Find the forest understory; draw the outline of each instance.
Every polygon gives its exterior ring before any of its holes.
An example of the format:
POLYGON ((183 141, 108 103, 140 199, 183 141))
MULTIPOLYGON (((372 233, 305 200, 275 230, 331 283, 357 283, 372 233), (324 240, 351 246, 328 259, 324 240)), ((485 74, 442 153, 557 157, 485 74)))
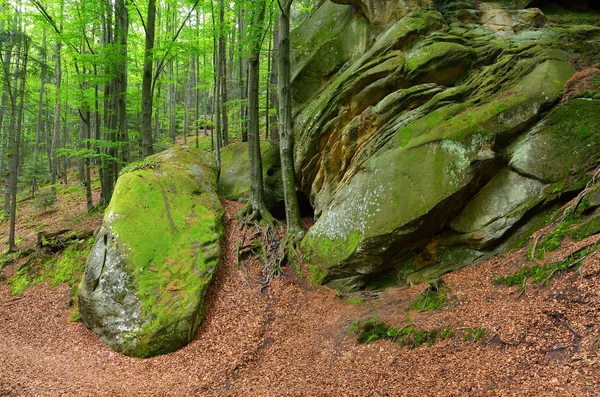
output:
MULTIPOLYGON (((311 284, 304 268, 297 270, 288 267, 266 288, 262 288, 262 265, 256 257, 237 263, 238 243, 253 233, 239 229, 236 216, 244 204, 224 200, 224 236, 221 261, 208 293, 206 319, 191 344, 171 354, 145 359, 130 358, 114 352, 72 316, 71 283, 53 279, 30 285, 15 296, 13 277, 35 254, 35 237, 42 227, 48 232, 64 229, 93 232, 101 225, 101 213, 85 217, 85 205, 75 206, 70 198, 79 188, 72 186, 60 198, 54 209, 41 214, 33 210, 20 218, 17 235, 26 236, 20 246, 33 250, 26 256, 3 257, 0 273, 0 396, 153 396, 386 395, 457 395, 594 396, 600 394, 599 329, 600 293, 597 288, 600 275, 600 258, 593 250, 581 251, 582 246, 596 247, 600 234, 578 242, 568 241, 546 258, 548 263, 574 258, 564 271, 553 271, 537 284, 527 277, 512 287, 500 284, 501 277, 519 274, 527 259, 527 247, 442 277, 443 300, 422 283, 409 289, 345 294, 311 284), (369 336, 370 343, 357 343, 357 333, 369 330, 364 323, 381 326, 369 336)), ((551 224, 530 238, 529 250, 551 224)), ((6 237, 6 221, 1 226, 1 235, 6 237)))

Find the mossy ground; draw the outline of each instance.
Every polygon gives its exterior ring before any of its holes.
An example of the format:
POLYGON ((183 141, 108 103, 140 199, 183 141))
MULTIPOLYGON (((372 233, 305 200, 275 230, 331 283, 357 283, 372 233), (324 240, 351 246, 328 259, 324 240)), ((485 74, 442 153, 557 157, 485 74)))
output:
POLYGON ((52 287, 68 282, 71 288, 70 315, 71 321, 78 321, 79 317, 77 305, 77 296, 78 286, 84 270, 88 255, 95 239, 93 237, 86 240, 82 240, 73 242, 63 251, 56 255, 48 256, 44 254, 30 257, 24 265, 13 275, 9 281, 11 295, 19 296, 28 288, 34 285, 46 282, 52 287))

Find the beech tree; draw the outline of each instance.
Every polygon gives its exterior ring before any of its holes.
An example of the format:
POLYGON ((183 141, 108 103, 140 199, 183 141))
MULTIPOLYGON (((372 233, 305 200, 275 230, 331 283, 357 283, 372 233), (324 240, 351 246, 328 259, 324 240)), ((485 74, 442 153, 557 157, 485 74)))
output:
POLYGON ((279 105, 279 112, 280 152, 286 217, 288 237, 293 241, 299 241, 304 234, 305 229, 301 220, 296 191, 293 155, 293 142, 291 90, 290 53, 290 13, 292 0, 286 0, 283 4, 278 1, 280 7, 279 18, 279 44, 278 53, 279 75, 278 89, 279 105))
POLYGON ((264 36, 264 21, 266 5, 264 1, 260 1, 253 4, 252 15, 252 29, 248 32, 250 53, 248 59, 248 144, 250 167, 250 195, 249 202, 243 212, 247 216, 249 220, 257 221, 263 219, 270 227, 274 226, 274 219, 265 204, 264 197, 264 188, 262 170, 262 162, 260 148, 259 121, 259 111, 258 106, 259 98, 259 76, 260 54, 261 47, 264 36))

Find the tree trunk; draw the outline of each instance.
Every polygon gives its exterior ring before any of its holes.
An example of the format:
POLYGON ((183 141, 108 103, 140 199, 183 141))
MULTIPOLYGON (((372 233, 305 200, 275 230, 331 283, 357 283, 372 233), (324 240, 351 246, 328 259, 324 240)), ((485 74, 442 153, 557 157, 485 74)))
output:
POLYGON ((15 232, 17 208, 17 194, 19 154, 20 148, 23 113, 25 90, 25 85, 29 47, 27 38, 22 33, 20 46, 24 47, 22 65, 18 71, 21 76, 21 82, 19 90, 19 103, 17 113, 17 122, 15 138, 15 149, 16 155, 14 159, 15 164, 12 168, 13 174, 11 186, 12 190, 11 205, 11 212, 9 236, 9 251, 16 251, 15 236, 15 232))
POLYGON ((247 126, 245 121, 246 113, 245 115, 246 109, 247 89, 244 77, 244 53, 243 44, 245 28, 244 23, 244 9, 240 6, 238 13, 239 36, 238 40, 239 52, 239 71, 240 107, 240 122, 241 138, 242 142, 248 142, 248 135, 247 126))
POLYGON ((5 151, 7 143, 7 134, 2 127, 8 104, 8 90, 9 78, 10 78, 8 73, 12 56, 12 46, 7 51, 6 56, 2 65, 3 73, 5 77, 2 89, 2 95, 0 105, 0 132, 1 136, 0 143, 0 180, 4 173, 4 159, 5 151))
POLYGON ((156 8, 155 0, 148 0, 148 8, 146 22, 146 26, 145 47, 142 86, 142 107, 141 126, 142 156, 147 157, 153 153, 152 119, 153 101, 152 85, 153 79, 153 52, 155 37, 155 30, 156 8))
MULTIPOLYGON (((216 68, 217 73, 215 79, 214 100, 215 104, 213 107, 213 112, 215 116, 214 133, 211 132, 211 145, 214 149, 215 153, 218 175, 220 174, 221 166, 220 152, 221 150, 221 132, 220 97, 219 93, 221 78, 221 69, 219 65, 219 53, 220 47, 217 46, 217 38, 213 38, 214 51, 213 64, 216 68)), ((212 13, 213 17, 213 29, 216 33, 219 38, 221 34, 221 25, 217 26, 214 17, 214 8, 212 13)), ((223 8, 223 0, 220 0, 220 8, 223 8)))
POLYGON ((60 126, 61 116, 60 118, 61 111, 60 92, 62 76, 61 59, 61 44, 59 40, 56 44, 56 54, 55 79, 55 93, 54 116, 54 123, 52 139, 51 154, 50 162, 51 166, 51 173, 52 183, 54 186, 57 182, 59 168, 58 157, 56 153, 60 143, 60 126))
MULTIPOLYGON (((115 26, 116 24, 115 41, 117 42, 120 54, 117 58, 116 66, 117 80, 117 87, 118 125, 118 141, 123 144, 120 146, 121 152, 120 160, 125 163, 129 162, 128 128, 127 125, 127 75, 128 17, 128 12, 125 4, 125 0, 116 0, 116 17, 115 26)), ((117 176, 115 172, 115 180, 117 176)))
POLYGON ((250 49, 248 75, 248 144, 250 167, 250 204, 253 218, 262 218, 268 223, 272 223, 273 219, 264 202, 264 190, 262 170, 262 162, 260 148, 259 123, 259 62, 265 12, 265 3, 261 1, 256 5, 255 16, 253 22, 253 27, 252 36, 250 42, 250 49))
POLYGON ((289 17, 292 0, 287 0, 280 13, 279 22, 280 26, 279 61, 279 81, 278 85, 279 97, 280 145, 280 152, 282 172, 282 180, 284 191, 284 197, 287 226, 287 233, 294 235, 302 235, 305 229, 301 221, 296 192, 293 156, 293 132, 292 125, 290 79, 290 22, 289 17))
POLYGON ((220 15, 219 19, 220 23, 219 30, 219 74, 221 79, 220 83, 221 99, 221 105, 220 112, 222 121, 221 132, 222 146, 227 145, 229 140, 228 133, 228 124, 227 101, 227 79, 226 60, 227 56, 226 41, 226 37, 223 31, 225 6, 223 0, 220 0, 220 15))
POLYGON ((31 181, 31 190, 33 196, 38 190, 37 181, 38 161, 39 159, 40 143, 42 135, 42 130, 44 127, 44 120, 42 116, 44 111, 44 87, 46 83, 46 28, 42 32, 42 41, 41 54, 42 58, 41 62, 40 81, 40 92, 38 98, 38 111, 37 116, 38 118, 35 130, 35 146, 33 149, 33 177, 31 181))
MULTIPOLYGON (((278 96, 278 65, 279 37, 279 24, 276 22, 273 29, 273 46, 270 79, 269 83, 272 88, 270 97, 268 113, 270 129, 269 134, 269 140, 275 141, 279 139, 279 131, 277 123, 278 117, 277 118, 278 96)), ((277 11, 275 20, 277 20, 278 13, 277 11)))

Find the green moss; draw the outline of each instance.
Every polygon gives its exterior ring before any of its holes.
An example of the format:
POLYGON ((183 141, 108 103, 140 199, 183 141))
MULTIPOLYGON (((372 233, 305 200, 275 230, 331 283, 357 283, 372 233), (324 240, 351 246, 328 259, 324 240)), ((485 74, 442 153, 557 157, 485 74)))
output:
POLYGON ((325 279, 327 275, 328 274, 324 271, 318 266, 309 264, 308 266, 309 272, 309 278, 311 282, 318 285, 322 284, 325 279))
POLYGON ((219 240, 222 233, 221 219, 223 210, 214 193, 214 181, 206 172, 214 172, 208 160, 208 154, 200 156, 203 167, 197 165, 201 151, 179 149, 176 153, 171 151, 153 156, 146 161, 158 165, 153 169, 141 168, 120 177, 110 204, 106 211, 107 217, 112 219, 112 234, 118 235, 127 256, 126 265, 135 285, 126 286, 123 291, 134 289, 142 307, 142 317, 149 320, 144 323, 141 342, 136 339, 138 346, 151 346, 147 352, 137 348, 131 353, 138 356, 158 353, 152 349, 175 350, 169 344, 169 336, 161 334, 163 329, 174 323, 180 328, 171 329, 174 334, 180 334, 186 325, 176 320, 196 317, 198 325, 203 315, 203 305, 199 308, 195 305, 205 293, 219 258, 219 240), (164 343, 155 343, 157 339, 164 338, 164 343))
POLYGON ((156 157, 147 157, 147 158, 134 162, 130 163, 126 166, 121 169, 120 174, 121 175, 138 170, 142 170, 155 169, 159 166, 160 162, 156 157))
POLYGON ((358 296, 351 296, 346 298, 346 302, 355 305, 359 305, 361 302, 362 304, 362 299, 358 296))
POLYGON ((373 317, 365 322, 362 326, 358 335, 357 338, 358 343, 370 343, 382 339, 386 339, 388 336, 388 331, 390 331, 390 327, 384 322, 380 322, 377 317, 373 317))
POLYGON ((501 276, 494 281, 495 285, 519 286, 523 289, 528 280, 536 284, 541 284, 546 287, 557 275, 565 272, 578 269, 581 265, 582 258, 583 258, 595 250, 595 248, 588 248, 570 256, 565 260, 554 263, 535 264, 530 266, 523 265, 519 271, 513 274, 506 276, 501 276))

